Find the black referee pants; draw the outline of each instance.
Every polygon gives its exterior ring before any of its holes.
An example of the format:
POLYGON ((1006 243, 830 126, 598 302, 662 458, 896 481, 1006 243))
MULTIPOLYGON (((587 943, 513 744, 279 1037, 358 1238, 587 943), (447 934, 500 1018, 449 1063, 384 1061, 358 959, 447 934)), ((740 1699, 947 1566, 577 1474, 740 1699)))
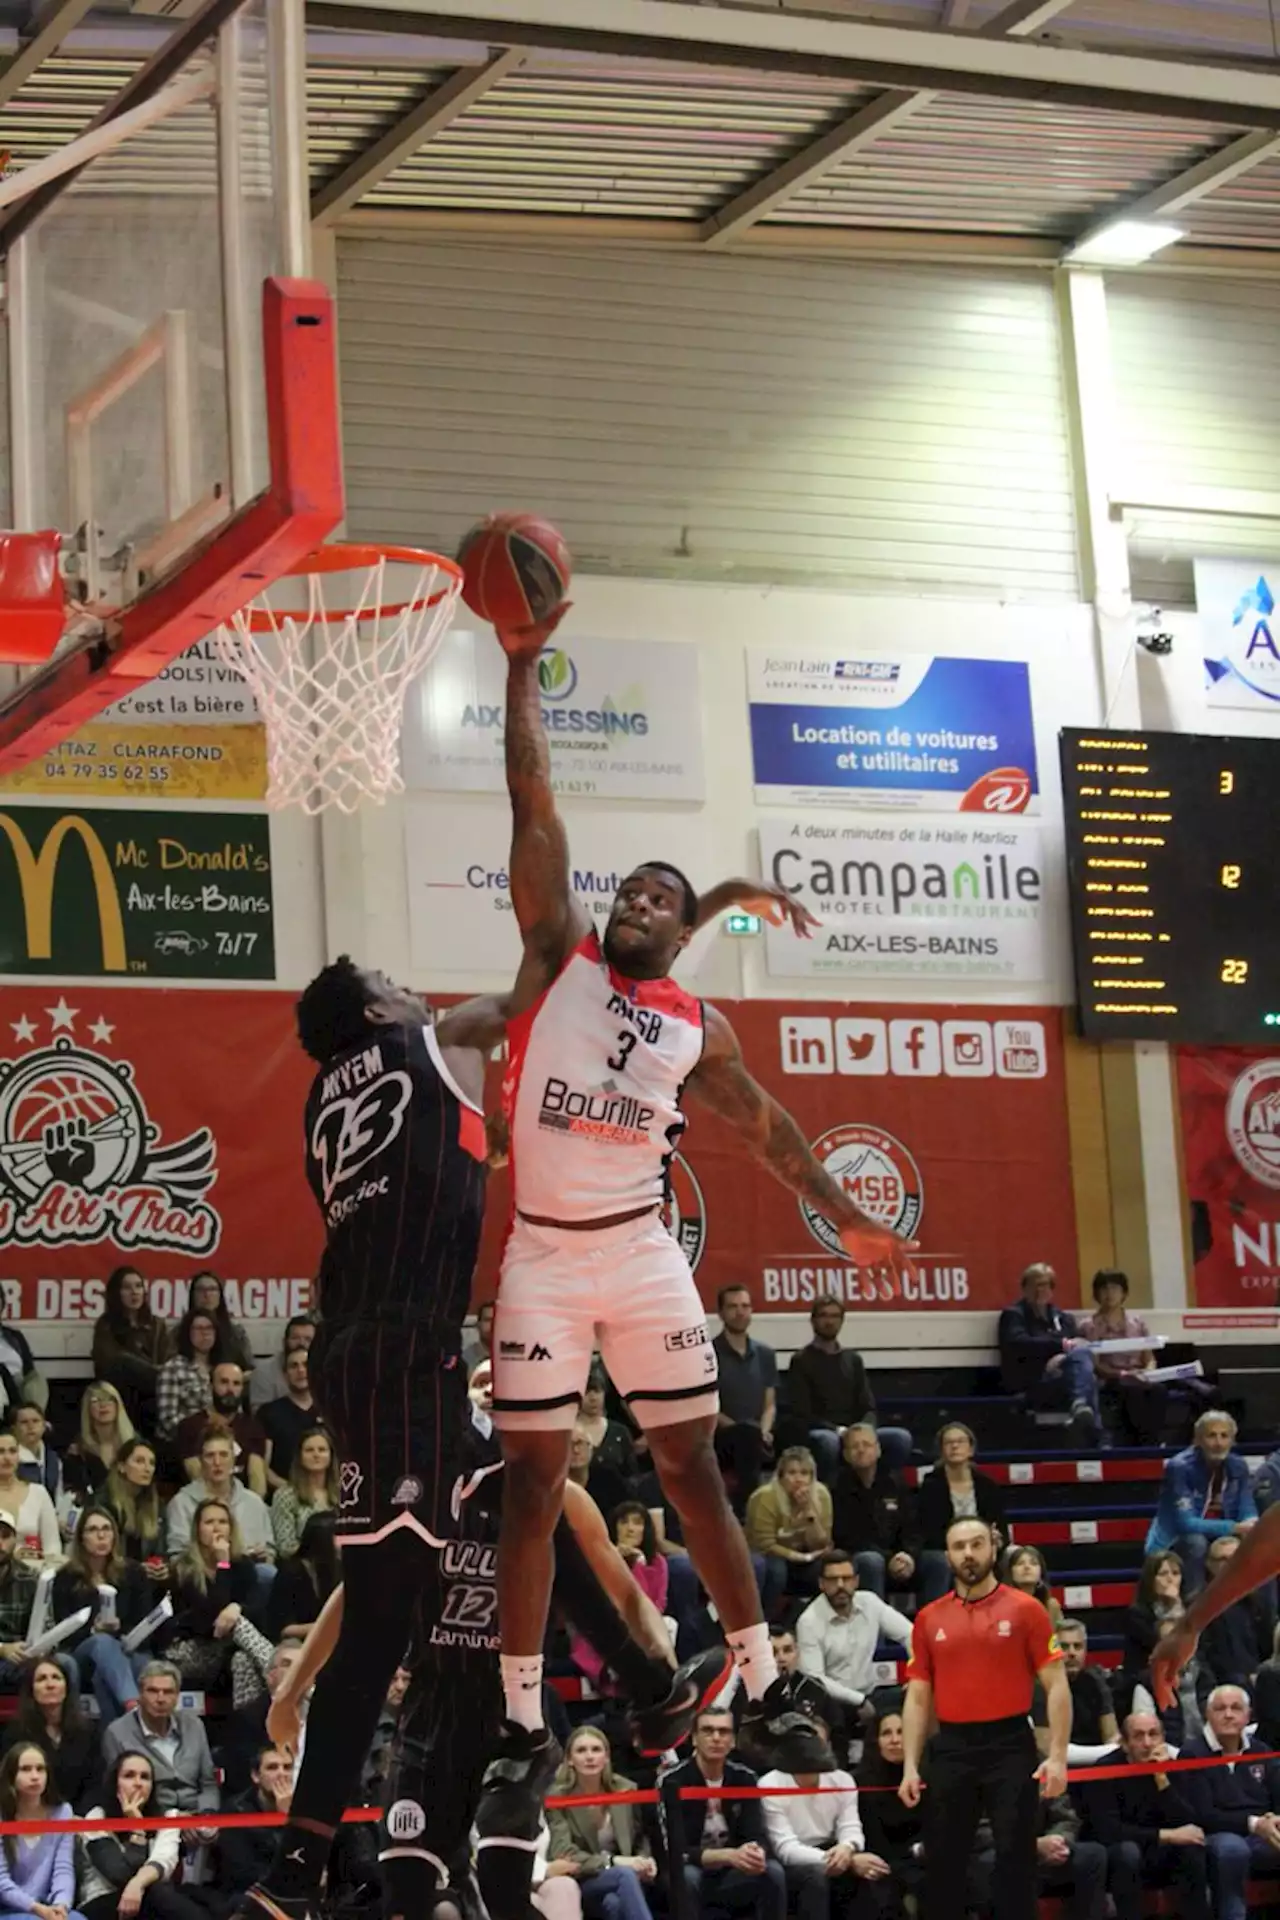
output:
POLYGON ((992 1908, 994 1920, 1037 1920, 1037 1849, 1039 1785, 1034 1776, 1039 1759, 1029 1721, 1022 1716, 990 1722, 943 1724, 930 1747, 925 1772, 925 1912, 929 1920, 963 1920, 966 1892, 965 1866, 970 1859, 978 1824, 984 1813, 993 1831, 995 1862, 992 1908))

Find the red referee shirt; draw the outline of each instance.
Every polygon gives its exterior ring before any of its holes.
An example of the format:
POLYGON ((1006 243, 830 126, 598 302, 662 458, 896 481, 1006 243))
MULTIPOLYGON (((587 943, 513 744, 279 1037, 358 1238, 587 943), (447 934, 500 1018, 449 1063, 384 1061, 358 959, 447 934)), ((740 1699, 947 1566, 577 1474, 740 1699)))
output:
POLYGON ((1031 1707, 1033 1685, 1038 1669, 1062 1658, 1048 1613, 1039 1600, 1021 1591, 999 1583, 988 1597, 972 1602, 964 1601, 954 1592, 922 1608, 915 1617, 907 1678, 930 1683, 938 1722, 985 1722, 1027 1714, 1031 1707))

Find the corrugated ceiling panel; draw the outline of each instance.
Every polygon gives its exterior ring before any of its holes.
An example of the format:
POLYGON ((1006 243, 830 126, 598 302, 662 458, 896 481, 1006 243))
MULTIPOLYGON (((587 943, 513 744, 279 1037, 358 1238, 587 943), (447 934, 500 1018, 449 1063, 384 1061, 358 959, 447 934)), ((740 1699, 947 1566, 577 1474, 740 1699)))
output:
POLYGON ((1062 390, 1051 290, 1040 278, 986 272, 752 260, 619 250, 524 249, 350 235, 339 239, 341 368, 349 522, 354 537, 423 541, 452 550, 467 525, 499 504, 535 505, 563 525, 581 565, 596 571, 895 587, 910 590, 1073 599, 1078 590, 1062 390))
POLYGON ((1265 282, 1167 278, 1132 274, 1108 276, 1108 301, 1119 424, 1120 463, 1116 491, 1123 500, 1149 504, 1149 510, 1130 516, 1135 589, 1141 597, 1175 605, 1192 602, 1190 562, 1196 553, 1251 553, 1276 544, 1279 526, 1159 508, 1159 503, 1175 503, 1192 488, 1278 492, 1273 424, 1280 409, 1280 329, 1276 327, 1274 293, 1265 282))
POLYGON ((442 83, 454 69, 447 67, 356 67, 346 64, 313 61, 308 70, 309 155, 313 181, 329 179, 415 107, 424 94, 442 83))
POLYGON ((81 133, 136 72, 142 61, 68 58, 49 59, 0 112, 0 146, 8 150, 15 167, 26 166, 56 150, 81 133))
POLYGON ((1173 215, 1193 243, 1217 246, 1280 248, 1280 158, 1260 165, 1173 215))
POLYGON ((512 74, 364 198, 363 206, 475 207, 492 210, 695 218, 709 212, 857 106, 866 94, 810 82, 798 87, 754 77, 640 70, 590 72, 534 68, 512 74))
POLYGON ((815 222, 952 230, 1069 235, 1117 200, 1127 199, 1164 180, 1226 143, 1229 131, 1132 116, 940 94, 923 105, 864 150, 779 208, 772 217, 780 223, 815 222))

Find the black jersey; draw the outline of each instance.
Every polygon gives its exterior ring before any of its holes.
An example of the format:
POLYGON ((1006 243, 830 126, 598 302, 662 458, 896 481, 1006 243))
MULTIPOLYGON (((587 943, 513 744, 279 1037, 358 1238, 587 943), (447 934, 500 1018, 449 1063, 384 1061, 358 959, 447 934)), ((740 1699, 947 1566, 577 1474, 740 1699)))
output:
POLYGON ((487 1170, 484 1116, 462 1096, 448 1072, 431 1028, 410 1025, 371 1027, 369 1040, 335 1057, 317 1075, 306 1105, 306 1173, 325 1220, 327 1241, 319 1278, 319 1303, 328 1333, 353 1322, 395 1322, 427 1331, 438 1349, 456 1352, 468 1303, 482 1225, 487 1170))

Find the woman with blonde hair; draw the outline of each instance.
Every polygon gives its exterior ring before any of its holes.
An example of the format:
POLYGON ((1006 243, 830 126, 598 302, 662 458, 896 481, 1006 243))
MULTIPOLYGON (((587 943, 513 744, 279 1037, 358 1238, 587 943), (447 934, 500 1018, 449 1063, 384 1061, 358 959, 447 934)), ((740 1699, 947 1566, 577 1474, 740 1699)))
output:
POLYGON ((817 1592, 816 1561, 832 1543, 833 1504, 830 1490, 818 1479, 814 1456, 807 1446, 791 1446, 779 1455, 774 1476, 755 1490, 748 1500, 745 1530, 751 1552, 764 1557, 762 1600, 766 1617, 788 1590, 804 1593, 817 1592))
MULTIPOLYGON (((656 1862, 638 1828, 638 1812, 632 1805, 548 1808, 550 1867, 566 1862, 579 1885, 585 1920, 651 1920, 643 1888, 656 1879, 656 1862)), ((602 1730, 590 1725, 578 1727, 567 1743, 563 1762, 556 1775, 553 1792, 568 1795, 596 1795, 634 1791, 634 1783, 613 1771, 610 1743, 602 1730)))
POLYGON ((248 1610, 259 1592, 255 1563, 245 1555, 232 1511, 222 1500, 207 1497, 196 1506, 189 1546, 172 1564, 171 1596, 174 1609, 171 1635, 163 1655, 179 1667, 184 1684, 208 1688, 230 1675, 234 1706, 239 1709, 264 1691, 266 1671, 272 1657, 272 1645, 250 1620, 248 1610))
POLYGON ((67 1448, 64 1457, 64 1472, 68 1487, 79 1495, 97 1495, 123 1447, 135 1436, 135 1429, 118 1389, 107 1381, 98 1379, 89 1384, 81 1398, 78 1435, 67 1448))
POLYGON ((316 1425, 300 1435, 286 1484, 275 1491, 271 1504, 271 1521, 278 1553, 282 1559, 296 1554, 305 1523, 314 1513, 337 1509, 340 1497, 340 1469, 331 1437, 324 1427, 316 1425))

